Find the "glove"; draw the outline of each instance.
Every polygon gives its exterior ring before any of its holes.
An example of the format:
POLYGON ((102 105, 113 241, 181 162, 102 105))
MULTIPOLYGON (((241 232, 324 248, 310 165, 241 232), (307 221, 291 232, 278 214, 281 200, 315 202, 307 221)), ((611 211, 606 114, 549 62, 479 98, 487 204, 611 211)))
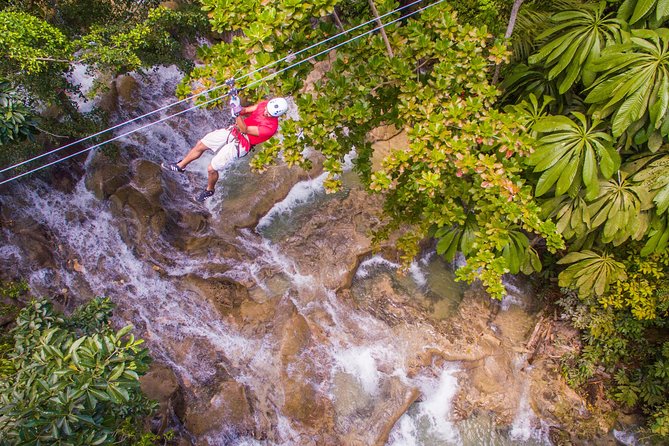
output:
POLYGON ((241 113, 242 109, 241 102, 238 96, 235 95, 230 98, 230 109, 232 117, 235 118, 241 113))

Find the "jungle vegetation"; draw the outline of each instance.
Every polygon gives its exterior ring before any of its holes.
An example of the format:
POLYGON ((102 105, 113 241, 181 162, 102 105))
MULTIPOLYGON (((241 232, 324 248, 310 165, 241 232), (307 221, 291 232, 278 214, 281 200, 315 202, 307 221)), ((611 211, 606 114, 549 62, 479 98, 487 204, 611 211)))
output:
MULTIPOLYGON (((557 2, 523 1, 511 40, 502 39, 504 28, 488 11, 511 11, 513 1, 453 2, 452 6, 441 4, 385 27, 390 50, 381 33, 373 33, 340 48, 326 62, 331 68, 309 93, 300 89, 311 66, 305 63, 289 73, 282 73, 283 62, 273 67, 278 76, 251 89, 257 97, 271 92, 294 95, 301 119, 282 121, 282 143, 267 144, 251 163, 260 171, 281 156, 288 164, 307 165, 302 153, 309 146, 324 154, 328 190, 339 190, 344 156, 355 148, 355 168, 372 192, 383 195, 385 226, 375 234, 378 242, 396 233, 407 265, 419 251, 419 243, 427 237, 435 238, 437 252, 450 259, 461 252, 467 263, 456 272, 461 281, 481 280, 493 297, 502 298, 504 273, 541 273, 545 278, 556 277, 566 296, 558 302, 584 335, 582 355, 564 360, 565 374, 576 387, 598 377, 610 384, 611 396, 623 406, 639 408, 649 416, 649 431, 660 437, 669 436, 669 339, 667 332, 669 297, 667 290, 669 223, 669 34, 669 2, 637 0, 591 2, 562 0, 557 2), (373 169, 375 155, 366 134, 381 124, 406 130, 410 148, 382 155, 381 168, 373 169), (501 66, 501 84, 492 84, 495 68, 501 66)), ((231 45, 214 44, 201 50, 207 64, 193 71, 180 88, 181 95, 233 76, 240 69, 265 65, 336 32, 342 15, 350 26, 362 22, 367 15, 344 14, 352 4, 364 9, 360 2, 324 0, 306 2, 286 0, 250 14, 247 2, 202 0, 215 31, 239 31, 231 45)), ((375 2, 381 15, 399 5, 391 0, 375 2)))

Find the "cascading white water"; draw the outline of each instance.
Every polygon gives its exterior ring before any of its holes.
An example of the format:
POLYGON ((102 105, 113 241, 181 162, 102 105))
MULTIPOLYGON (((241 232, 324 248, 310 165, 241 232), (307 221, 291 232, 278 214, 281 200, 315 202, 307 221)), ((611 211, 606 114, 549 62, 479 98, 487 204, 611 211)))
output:
MULTIPOLYGON (((510 444, 511 440, 488 428, 471 437, 476 429, 452 421, 451 403, 459 388, 457 364, 433 365, 430 373, 410 376, 406 359, 429 341, 420 335, 420 328, 392 327, 338 299, 334 291, 323 286, 317 279, 301 271, 296 262, 275 242, 289 232, 296 208, 310 210, 322 200, 333 199, 322 194, 323 175, 295 186, 289 196, 267 213, 255 230, 238 230, 235 242, 245 256, 243 261, 210 257, 206 264, 189 258, 162 239, 147 241, 170 262, 157 265, 158 260, 143 258, 122 237, 106 202, 97 201, 81 180, 72 195, 49 189, 36 180, 15 188, 27 205, 19 211, 48 228, 68 251, 78 254, 79 271, 73 269, 24 271, 33 289, 49 291, 55 278, 71 289, 81 289, 82 282, 96 295, 109 296, 119 307, 118 325, 132 322, 149 344, 153 356, 169 364, 184 382, 196 386, 209 380, 217 373, 216 354, 226 357, 235 380, 249 387, 260 400, 281 401, 281 388, 272 384, 281 381, 281 363, 272 334, 255 337, 243 336, 235 325, 221 319, 211 304, 179 289, 179 277, 192 273, 209 278, 212 264, 224 267, 221 276, 253 285, 266 295, 291 300, 299 313, 322 332, 322 343, 308 350, 322 380, 313 384, 333 401, 340 431, 365 429, 391 384, 408 389, 418 388, 423 396, 395 425, 387 444, 395 445, 480 444, 510 444), (260 273, 269 269, 277 272, 272 282, 260 273), (402 338, 403 330, 412 330, 412 338, 402 338)), ((205 133, 230 120, 225 111, 197 110, 125 139, 124 144, 138 148, 142 157, 157 163, 178 159, 205 133)), ((380 273, 391 275, 426 301, 440 289, 460 289, 439 259, 430 255, 412 265, 410 279, 395 276, 397 265, 374 256, 360 264, 356 279, 364 295, 364 283, 380 273)), ((174 67, 161 69, 140 81, 139 111, 148 111, 168 103, 181 74, 174 67)), ((249 437, 227 438, 223 422, 220 432, 207 434, 208 444, 235 445, 302 445, 301 435, 277 407, 276 418, 277 437, 264 442, 249 437)), ((194 191, 204 183, 208 154, 189 168, 190 175, 178 178, 186 191, 194 191)), ((222 178, 223 190, 207 207, 211 212, 233 190, 240 173, 234 165, 222 178)), ((25 253, 12 242, 12 235, 4 228, 5 245, 0 248, 0 254, 20 264, 25 253)), ((445 318, 458 303, 457 291, 445 310, 440 310, 439 318, 445 318)), ((226 217, 212 213, 213 220, 226 217)), ((521 413, 527 412, 527 405, 522 405, 521 413)), ((3 195, 3 203, 11 199, 3 195)))

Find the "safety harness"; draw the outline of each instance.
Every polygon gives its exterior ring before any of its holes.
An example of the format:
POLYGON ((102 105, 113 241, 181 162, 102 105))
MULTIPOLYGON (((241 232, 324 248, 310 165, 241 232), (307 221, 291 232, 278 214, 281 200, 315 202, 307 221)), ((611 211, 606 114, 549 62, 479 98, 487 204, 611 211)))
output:
MULTIPOLYGON (((230 129, 230 133, 237 141, 237 157, 240 158, 247 155, 249 151, 253 148, 247 136, 242 133, 234 124, 230 129)), ((230 89, 229 93, 230 101, 229 100, 231 116, 235 119, 240 113, 242 109, 240 99, 238 95, 238 89, 234 86, 235 82, 234 78, 230 78, 224 82, 230 89)))

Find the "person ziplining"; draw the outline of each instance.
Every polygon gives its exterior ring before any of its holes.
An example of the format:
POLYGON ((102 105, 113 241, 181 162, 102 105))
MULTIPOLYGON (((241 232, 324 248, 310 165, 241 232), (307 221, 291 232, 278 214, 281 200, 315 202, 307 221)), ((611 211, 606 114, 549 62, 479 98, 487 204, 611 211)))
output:
POLYGON ((281 97, 263 101, 248 107, 241 107, 236 89, 232 87, 230 105, 231 113, 235 119, 235 124, 227 128, 222 128, 206 134, 186 155, 181 161, 170 163, 161 163, 162 167, 171 172, 184 173, 188 164, 201 157, 205 151, 212 150, 215 154, 207 168, 208 176, 207 187, 194 197, 199 202, 203 202, 214 194, 216 184, 219 178, 219 174, 231 161, 245 156, 257 145, 269 139, 276 134, 278 127, 278 118, 288 110, 287 100, 281 97))

